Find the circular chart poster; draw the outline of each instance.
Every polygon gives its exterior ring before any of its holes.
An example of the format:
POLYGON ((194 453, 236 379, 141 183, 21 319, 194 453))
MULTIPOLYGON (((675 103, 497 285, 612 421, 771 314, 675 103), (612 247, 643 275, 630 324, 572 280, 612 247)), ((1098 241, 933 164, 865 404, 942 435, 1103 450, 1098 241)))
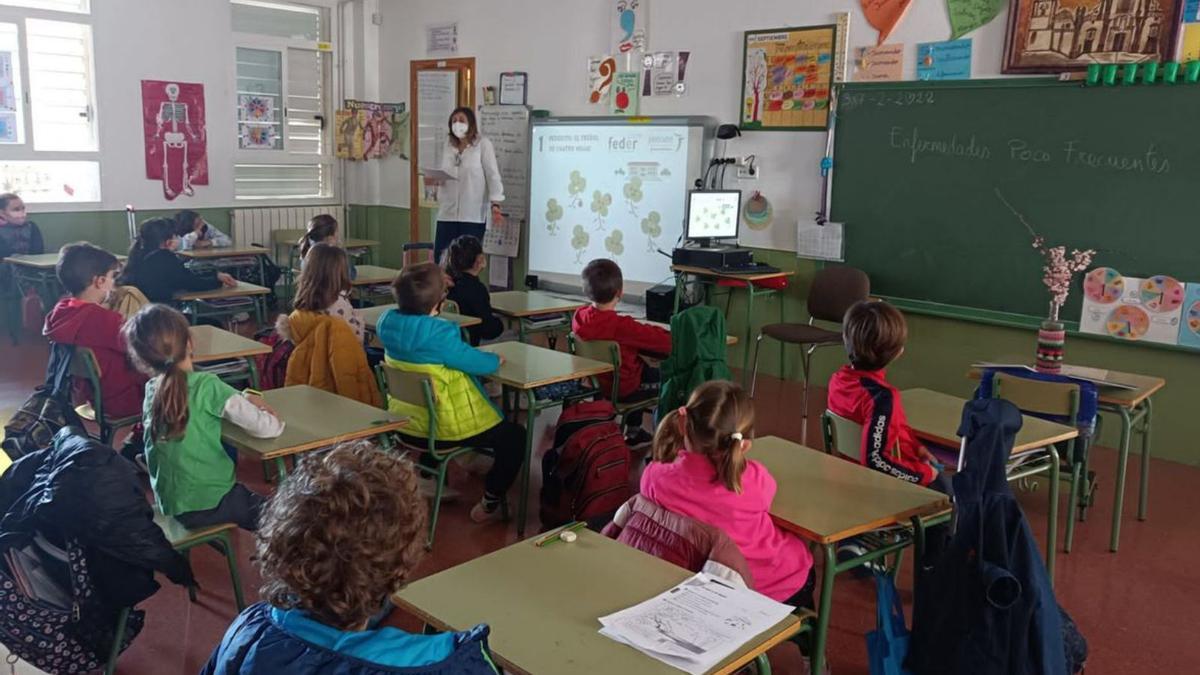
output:
POLYGON ((1109 334, 1115 337, 1130 340, 1138 340, 1145 336, 1150 326, 1150 317, 1143 309, 1134 305, 1123 305, 1118 307, 1109 315, 1106 325, 1109 334))
POLYGON ((1184 300, 1184 285, 1172 277, 1164 275, 1156 275, 1146 279, 1142 282, 1139 290, 1141 299, 1147 308, 1156 313, 1167 313, 1172 312, 1180 308, 1184 300))
POLYGON ((1086 297, 1097 303, 1104 304, 1110 304, 1116 302, 1122 295, 1124 291, 1124 279, 1118 271, 1110 267, 1099 267, 1092 270, 1084 277, 1084 290, 1086 297))

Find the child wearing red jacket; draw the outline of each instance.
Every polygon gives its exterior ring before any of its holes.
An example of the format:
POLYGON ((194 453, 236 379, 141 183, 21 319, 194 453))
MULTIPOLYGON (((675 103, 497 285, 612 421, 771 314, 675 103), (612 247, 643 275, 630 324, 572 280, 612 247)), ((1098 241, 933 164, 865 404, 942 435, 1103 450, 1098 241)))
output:
MULTIPOLYGON (((50 340, 57 343, 89 348, 93 351, 102 374, 101 387, 105 413, 114 417, 141 416, 146 377, 137 371, 128 359, 124 340, 121 334, 123 319, 120 314, 101 305, 113 289, 120 263, 112 253, 89 243, 75 243, 62 246, 56 272, 60 282, 70 295, 59 301, 46 317, 43 333, 50 340)), ((134 434, 134 438, 140 439, 140 434, 134 434)))
MULTIPOLYGON (((671 350, 671 336, 668 330, 642 323, 628 316, 619 314, 615 311, 623 293, 623 274, 617 263, 608 259, 594 259, 582 271, 583 291, 592 304, 577 311, 572 322, 572 332, 583 341, 602 340, 615 341, 619 345, 621 357, 618 398, 623 402, 646 400, 657 396, 661 381, 659 370, 643 362, 639 354, 648 354, 660 358, 667 356, 671 350)), ((627 443, 633 447, 647 445, 653 437, 641 427, 643 410, 630 412, 625 421, 627 443)), ((601 387, 608 391, 611 387, 611 377, 602 375, 600 379, 601 387)))
POLYGON ((887 381, 885 367, 902 354, 907 335, 906 320, 897 309, 883 301, 861 301, 849 309, 843 322, 843 336, 850 363, 836 371, 829 382, 828 407, 831 412, 861 425, 863 429, 860 461, 863 465, 906 481, 948 492, 948 483, 932 464, 934 457, 918 440, 906 419, 899 391, 887 381))

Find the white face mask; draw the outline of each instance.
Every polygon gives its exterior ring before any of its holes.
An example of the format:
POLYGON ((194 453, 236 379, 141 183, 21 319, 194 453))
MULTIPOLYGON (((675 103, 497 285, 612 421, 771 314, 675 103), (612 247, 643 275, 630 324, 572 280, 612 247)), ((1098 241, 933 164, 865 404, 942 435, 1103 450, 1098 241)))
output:
POLYGON ((461 139, 466 136, 469 128, 468 124, 461 122, 454 122, 451 126, 451 130, 455 137, 461 139))

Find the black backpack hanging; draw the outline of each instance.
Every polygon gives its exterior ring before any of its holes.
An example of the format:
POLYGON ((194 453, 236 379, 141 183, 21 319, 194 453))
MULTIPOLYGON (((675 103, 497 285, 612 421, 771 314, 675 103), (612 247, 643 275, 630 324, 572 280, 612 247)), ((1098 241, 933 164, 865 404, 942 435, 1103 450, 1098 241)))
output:
POLYGON ((83 426, 83 422, 72 406, 72 385, 71 366, 74 355, 74 346, 52 342, 45 383, 37 388, 4 427, 4 439, 0 446, 12 461, 32 452, 51 446, 54 435, 65 426, 83 426))

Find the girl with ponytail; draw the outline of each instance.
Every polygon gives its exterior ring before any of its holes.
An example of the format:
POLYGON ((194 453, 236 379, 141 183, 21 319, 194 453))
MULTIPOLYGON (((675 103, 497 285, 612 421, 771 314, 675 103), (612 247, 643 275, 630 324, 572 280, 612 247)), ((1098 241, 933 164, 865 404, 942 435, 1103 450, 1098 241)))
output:
POLYGON ((748 564, 756 590, 772 598, 797 607, 813 608, 814 580, 811 553, 800 538, 777 527, 769 515, 777 484, 763 465, 746 457, 752 445, 754 418, 753 402, 739 385, 726 381, 708 381, 694 390, 686 405, 666 414, 659 424, 653 443, 653 461, 646 468, 641 479, 641 494, 666 509, 720 529, 735 542, 748 564))
POLYGON ((193 370, 190 331, 186 318, 179 311, 162 304, 149 304, 129 319, 122 330, 131 359, 150 379, 146 386, 143 416, 146 461, 158 508, 190 529, 231 521, 248 530, 256 530, 259 512, 265 499, 235 481, 235 460, 220 443, 222 419, 229 420, 256 438, 273 438, 282 433, 284 424, 258 396, 244 396, 212 374, 193 370))

